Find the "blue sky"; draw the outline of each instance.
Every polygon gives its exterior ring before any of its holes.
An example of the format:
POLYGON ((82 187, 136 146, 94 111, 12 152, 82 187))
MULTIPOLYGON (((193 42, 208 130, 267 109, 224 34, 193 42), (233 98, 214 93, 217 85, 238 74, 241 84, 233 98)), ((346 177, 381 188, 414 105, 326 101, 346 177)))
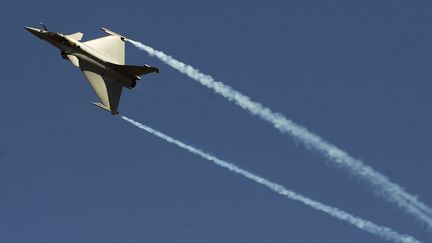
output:
MULTIPOLYGON (((23 27, 44 22, 50 30, 64 33, 83 32, 85 40, 104 36, 99 27, 103 26, 159 49, 231 86, 325 138, 389 177, 432 206, 430 148, 431 124, 432 32, 429 27, 432 4, 425 1, 311 1, 222 2, 212 3, 197 1, 130 1, 118 2, 102 1, 65 3, 42 1, 32 3, 16 1, 2 4, 0 16, 3 26, 3 87, 0 92, 3 105, 0 147, 0 242, 92 242, 116 243, 155 242, 383 242, 383 240, 277 194, 148 134, 92 105, 97 99, 81 72, 60 57, 59 51, 28 33, 23 27)), ((312 152, 211 91, 129 44, 126 50, 128 64, 148 64, 160 67, 161 73, 144 76, 135 89, 123 91, 119 112, 125 115, 312 198, 428 242, 432 237, 419 222, 373 195, 367 185, 334 168, 319 154, 312 152)))

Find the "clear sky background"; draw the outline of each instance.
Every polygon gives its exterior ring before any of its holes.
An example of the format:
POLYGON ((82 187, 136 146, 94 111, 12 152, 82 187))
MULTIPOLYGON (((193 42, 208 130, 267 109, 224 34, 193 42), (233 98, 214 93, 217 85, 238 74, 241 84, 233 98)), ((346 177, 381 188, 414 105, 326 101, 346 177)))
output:
MULTIPOLYGON (((85 41, 105 35, 98 27, 106 27, 165 52, 195 67, 284 115, 361 159, 432 206, 432 173, 431 155, 432 5, 429 1, 372 0, 354 1, 339 0, 251 1, 17 1, 3 2, 0 11, 2 46, 0 100, 2 104, 0 136, 0 243, 166 243, 170 242, 247 243, 269 242, 316 243, 375 243, 383 240, 296 202, 287 199, 261 186, 148 134, 90 103, 98 100, 81 72, 61 57, 59 51, 26 31, 23 26, 37 27, 43 21, 50 30, 66 34, 82 31, 85 41)), ((287 135, 282 135, 267 123, 252 116, 213 92, 129 44, 126 50, 128 64, 147 64, 159 67, 162 72, 145 76, 134 90, 124 90, 119 108, 120 113, 125 115, 312 198, 431 243, 432 235, 416 220, 375 196, 364 183, 331 166, 321 155, 307 150, 287 135)))

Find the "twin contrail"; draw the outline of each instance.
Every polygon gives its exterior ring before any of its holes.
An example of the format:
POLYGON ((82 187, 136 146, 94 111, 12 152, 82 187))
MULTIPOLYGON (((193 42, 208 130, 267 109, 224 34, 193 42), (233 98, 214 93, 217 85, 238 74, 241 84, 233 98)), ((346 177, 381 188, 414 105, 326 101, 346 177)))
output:
POLYGON ((289 134, 302 143, 309 149, 317 151, 323 154, 328 159, 357 177, 362 179, 370 184, 378 193, 382 198, 394 204, 408 213, 427 224, 429 228, 432 228, 432 209, 414 196, 405 191, 402 187, 397 184, 390 181, 389 178, 365 164, 360 160, 354 158, 344 151, 320 137, 312 133, 305 128, 284 117, 282 114, 273 112, 268 108, 244 95, 230 87, 220 82, 214 80, 211 76, 203 74, 191 66, 181 62, 166 54, 153 48, 136 41, 127 40, 138 48, 147 52, 152 56, 155 56, 175 69, 195 80, 243 108, 253 114, 270 123, 281 132, 289 134))
POLYGON ((317 210, 321 211, 342 221, 344 221, 358 228, 387 240, 399 243, 420 243, 420 241, 411 236, 401 234, 388 227, 378 225, 372 222, 359 218, 337 208, 329 206, 301 195, 293 191, 287 189, 283 186, 272 182, 251 172, 243 169, 229 162, 222 160, 203 151, 182 142, 151 128, 122 115, 121 118, 139 128, 164 140, 199 156, 233 172, 239 174, 260 184, 288 198, 302 203, 317 210))

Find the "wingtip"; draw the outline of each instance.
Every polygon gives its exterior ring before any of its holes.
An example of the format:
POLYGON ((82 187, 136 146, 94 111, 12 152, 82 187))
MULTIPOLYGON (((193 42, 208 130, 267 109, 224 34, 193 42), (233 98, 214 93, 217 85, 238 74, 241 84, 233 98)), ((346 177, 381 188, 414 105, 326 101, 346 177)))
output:
POLYGON ((120 37, 122 41, 126 41, 127 39, 126 37, 122 35, 112 31, 106 28, 102 27, 100 28, 106 33, 110 35, 112 35, 120 37))
POLYGON ((112 110, 108 107, 107 107, 104 105, 98 102, 92 102, 92 104, 109 112, 113 115, 117 115, 120 113, 116 110, 112 110))

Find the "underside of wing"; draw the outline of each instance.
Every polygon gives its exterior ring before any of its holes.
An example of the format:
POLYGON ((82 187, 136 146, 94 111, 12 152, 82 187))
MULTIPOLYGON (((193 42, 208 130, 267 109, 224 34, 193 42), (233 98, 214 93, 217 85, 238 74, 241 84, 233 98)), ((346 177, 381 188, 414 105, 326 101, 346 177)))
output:
POLYGON ((74 55, 66 55, 65 53, 65 57, 67 57, 74 66, 78 67, 80 66, 79 62, 80 63, 78 58, 74 55))
POLYGON ((122 84, 118 81, 115 80, 109 76, 104 74, 101 70, 99 70, 90 64, 84 62, 80 62, 80 67, 83 73, 91 85, 101 102, 101 104, 97 103, 93 103, 96 105, 111 112, 113 114, 118 114, 118 107, 121 95, 122 88, 122 84))
POLYGON ((125 64, 125 44, 121 37, 119 36, 110 35, 105 37, 100 38, 91 40, 83 43, 85 44, 100 52, 112 60, 113 63, 123 65, 125 64))

